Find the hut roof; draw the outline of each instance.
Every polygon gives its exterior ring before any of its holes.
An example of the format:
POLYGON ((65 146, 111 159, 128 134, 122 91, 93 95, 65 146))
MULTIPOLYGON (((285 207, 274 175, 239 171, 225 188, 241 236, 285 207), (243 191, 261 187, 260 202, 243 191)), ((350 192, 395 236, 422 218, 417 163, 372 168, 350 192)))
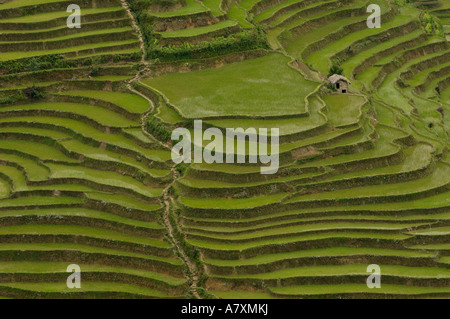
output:
POLYGON ((350 84, 352 83, 345 77, 341 75, 335 74, 331 76, 328 79, 330 83, 334 84, 340 81, 344 81, 350 84))

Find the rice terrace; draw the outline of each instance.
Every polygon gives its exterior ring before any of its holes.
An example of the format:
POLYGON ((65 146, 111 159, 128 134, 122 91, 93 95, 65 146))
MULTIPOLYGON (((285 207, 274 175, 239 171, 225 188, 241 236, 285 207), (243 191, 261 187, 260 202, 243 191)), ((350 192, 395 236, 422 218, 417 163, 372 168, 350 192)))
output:
POLYGON ((450 298, 450 0, 0 0, 0 298, 140 298, 199 299, 450 298), (270 154, 279 166, 269 174, 262 174, 261 167, 272 165, 262 154, 270 154), (184 132, 184 148, 178 147, 182 137, 177 130, 184 132), (197 155, 214 160, 194 161, 197 155), (185 161, 174 161, 174 156, 182 156, 185 161))

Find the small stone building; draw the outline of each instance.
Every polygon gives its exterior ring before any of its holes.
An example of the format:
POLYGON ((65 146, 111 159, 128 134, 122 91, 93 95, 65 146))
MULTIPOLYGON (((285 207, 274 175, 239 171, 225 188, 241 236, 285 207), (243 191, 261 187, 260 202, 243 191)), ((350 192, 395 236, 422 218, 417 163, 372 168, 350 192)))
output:
POLYGON ((348 93, 348 87, 351 82, 345 77, 341 75, 335 74, 328 78, 328 80, 330 83, 330 84, 334 86, 339 93, 348 93))

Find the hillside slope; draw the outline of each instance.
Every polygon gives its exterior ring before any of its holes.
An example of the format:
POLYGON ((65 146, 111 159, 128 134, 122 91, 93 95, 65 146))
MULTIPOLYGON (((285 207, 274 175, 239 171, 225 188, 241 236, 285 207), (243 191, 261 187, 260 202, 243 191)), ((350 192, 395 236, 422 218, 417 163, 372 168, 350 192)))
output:
POLYGON ((450 179, 449 130, 450 94, 448 24, 448 4, 444 1, 408 4, 404 1, 322 0, 203 0, 170 1, 169 8, 156 1, 82 0, 82 28, 66 28, 68 0, 12 0, 0 5, 0 197, 0 297, 96 297, 171 298, 175 297, 262 298, 409 298, 450 296, 450 179), (260 174, 260 164, 172 164, 170 133, 179 126, 193 131, 193 121, 202 119, 204 130, 213 126, 225 133, 226 128, 280 128, 279 158, 280 166, 276 174, 260 174), (351 81, 349 94, 337 94, 324 80, 333 66, 351 81), (76 263, 82 268, 82 290, 66 289, 67 265, 76 263), (367 29, 368 3, 378 3, 383 11, 381 28, 367 29), (367 265, 379 264, 383 276, 381 289, 367 289, 367 265), (128 4, 134 16, 130 19, 128 4))

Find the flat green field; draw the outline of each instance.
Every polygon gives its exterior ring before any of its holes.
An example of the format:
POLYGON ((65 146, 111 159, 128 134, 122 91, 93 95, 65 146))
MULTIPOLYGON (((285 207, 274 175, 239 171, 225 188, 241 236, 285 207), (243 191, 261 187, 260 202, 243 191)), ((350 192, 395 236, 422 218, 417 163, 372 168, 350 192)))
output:
POLYGON ((62 0, 17 0, 15 1, 11 1, 2 5, 0 8, 3 9, 7 9, 20 7, 27 6, 37 5, 39 4, 48 3, 61 2, 62 0))
POLYGON ((124 109, 132 113, 143 113, 147 111, 150 107, 149 102, 143 98, 134 94, 125 93, 117 92, 95 91, 79 90, 81 91, 68 91, 61 93, 62 95, 75 96, 104 100, 118 105, 124 109))
POLYGON ((362 0, 190 0, 156 1, 83 0, 81 29, 66 28, 68 0, 0 0, 0 35, 0 116, 0 298, 241 298, 450 298, 450 261, 450 86, 449 1, 362 0), (171 134, 178 126, 196 134, 193 121, 203 119, 202 133, 216 127, 214 141, 194 141, 193 146, 215 145, 216 160, 224 154, 218 145, 224 143, 228 163, 173 163, 171 134), (69 291, 66 284, 68 264, 81 265, 82 289, 69 291), (368 265, 381 265, 382 283, 380 290, 367 288, 368 265), (381 28, 367 27, 368 4, 381 5, 381 28), (346 94, 334 89, 327 77, 336 72, 350 79, 346 94), (217 137, 217 132, 226 133, 226 128, 252 130, 232 137, 217 137), (251 134, 263 128, 280 130, 278 146, 273 144, 272 133, 251 134), (263 165, 274 164, 279 156, 275 174, 261 174, 263 165), (254 145, 259 155, 256 162, 248 154, 254 145), (265 152, 278 152, 269 159, 263 157, 265 152))
MULTIPOLYGON (((126 284, 107 282, 85 282, 77 292, 106 293, 111 292, 115 292, 141 296, 141 297, 168 298, 169 296, 157 290, 126 284)), ((45 293, 58 293, 61 297, 69 293, 74 293, 73 290, 68 288, 65 282, 63 283, 28 283, 14 282, 16 283, 0 284, 0 286, 15 288, 22 290, 29 291, 39 294, 40 292, 45 293)))
POLYGON ((155 88, 167 97, 171 104, 175 105, 181 114, 187 118, 217 117, 229 115, 264 116, 272 116, 300 114, 305 112, 305 96, 316 88, 317 83, 308 81, 297 71, 288 66, 290 59, 278 54, 270 54, 264 57, 228 65, 221 68, 196 71, 185 74, 179 74, 175 73, 144 80, 145 84, 155 88))
POLYGON ((439 293, 450 293, 450 288, 446 287, 422 287, 406 286, 384 285, 379 289, 370 289, 364 284, 355 284, 349 285, 332 285, 300 286, 296 286, 277 288, 271 288, 272 291, 280 295, 309 295, 332 294, 364 293, 373 294, 377 293, 382 294, 394 294, 392 295, 400 294, 409 295, 416 294, 439 293))
MULTIPOLYGON (((60 18, 67 17, 71 14, 71 12, 61 11, 55 11, 57 12, 52 12, 30 15, 22 16, 22 17, 2 19, 0 23, 33 23, 47 21, 54 19, 60 18)), ((123 8, 115 6, 117 7, 99 8, 92 8, 83 10, 83 14, 86 15, 100 13, 104 13, 117 11, 121 11, 123 8)), ((19 1, 14 1, 17 3, 19 1)), ((3 9, 3 6, 0 8, 3 9)), ((49 1, 45 1, 48 3, 49 1)))

